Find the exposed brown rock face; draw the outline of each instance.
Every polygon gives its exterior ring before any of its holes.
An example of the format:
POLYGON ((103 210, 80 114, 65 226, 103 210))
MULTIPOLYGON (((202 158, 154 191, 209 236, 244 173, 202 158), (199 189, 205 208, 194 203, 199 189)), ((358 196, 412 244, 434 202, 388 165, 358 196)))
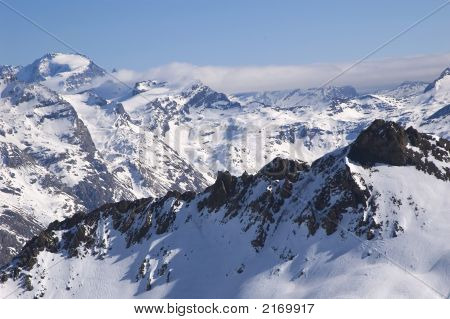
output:
POLYGON ((450 170, 447 168, 439 169, 430 157, 434 157, 437 161, 450 162, 450 142, 444 139, 435 139, 429 135, 421 133, 411 127, 406 130, 398 124, 393 122, 387 122, 383 120, 375 120, 370 126, 359 135, 355 142, 350 145, 348 154, 348 158, 365 166, 373 166, 376 164, 384 164, 396 166, 415 166, 417 169, 443 180, 450 180, 450 170))
POLYGON ((408 137, 404 129, 399 125, 393 122, 386 122, 383 120, 375 120, 367 129, 362 132, 351 146, 348 155, 350 159, 363 165, 370 166, 380 163, 398 166, 402 166, 407 164, 407 151, 408 137))
POLYGON ((271 179, 275 180, 279 180, 286 179, 292 182, 296 180, 299 172, 303 171, 307 171, 309 168, 308 164, 302 161, 285 159, 280 157, 277 157, 266 165, 260 170, 259 175, 263 175, 271 179))
POLYGON ((200 209, 205 205, 210 209, 216 209, 224 205, 231 196, 234 195, 237 179, 236 177, 231 175, 228 171, 222 172, 219 171, 217 178, 214 184, 207 188, 205 191, 210 193, 207 199, 203 202, 198 204, 200 209))
POLYGON ((370 192, 367 187, 361 188, 356 182, 348 166, 334 167, 334 161, 325 159, 324 161, 318 161, 312 164, 312 168, 320 171, 327 170, 333 173, 326 178, 324 183, 317 191, 315 196, 310 200, 308 204, 295 221, 300 224, 306 223, 310 235, 314 235, 320 226, 324 229, 327 235, 330 235, 337 231, 340 222, 344 214, 348 212, 357 214, 362 217, 364 211, 367 207, 367 202, 370 196, 370 192))

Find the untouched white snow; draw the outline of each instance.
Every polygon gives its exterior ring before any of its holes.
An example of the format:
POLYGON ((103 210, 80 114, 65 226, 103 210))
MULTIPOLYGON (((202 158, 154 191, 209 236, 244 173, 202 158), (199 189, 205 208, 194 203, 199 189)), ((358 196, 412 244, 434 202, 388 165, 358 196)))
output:
MULTIPOLYGON (((223 222, 222 212, 199 214, 196 209, 196 202, 180 207, 172 232, 161 235, 152 234, 150 238, 126 248, 123 236, 112 228, 110 219, 102 220, 98 238, 109 238, 101 258, 87 254, 80 258, 70 258, 45 252, 38 254, 38 265, 30 273, 35 291, 29 292, 19 288, 20 283, 9 280, 0 286, 1 297, 28 298, 43 292, 44 298, 362 298, 442 298, 450 294, 450 252, 448 248, 450 184, 410 167, 393 167, 381 165, 369 169, 347 162, 352 172, 363 178, 366 184, 374 185, 372 193, 378 193, 377 222, 397 220, 404 230, 396 237, 389 236, 390 228, 385 226, 383 237, 369 241, 345 230, 345 219, 335 234, 328 236, 321 229, 313 236, 309 236, 305 225, 299 226, 290 219, 297 205, 293 202, 283 208, 281 222, 267 240, 265 246, 258 252, 251 246, 252 232, 244 232, 239 217, 223 222), (145 265, 143 277, 138 276, 141 265, 145 265), (160 275, 161 267, 168 267, 164 275, 160 275), (280 258, 289 252, 292 258, 280 258), (149 281, 152 290, 146 290, 149 281)), ((304 188, 301 183, 294 187, 303 189, 304 194, 314 190, 314 186, 304 188)))
POLYGON ((151 132, 135 124, 128 114, 120 111, 121 105, 113 102, 103 105, 89 104, 89 93, 71 95, 67 94, 62 97, 72 105, 88 128, 95 145, 105 160, 110 171, 114 173, 119 181, 131 189, 137 198, 164 196, 169 189, 192 190, 200 190, 213 180, 197 173, 200 179, 195 180, 193 175, 196 174, 192 166, 175 151, 167 145, 151 132))
MULTIPOLYGON (((189 106, 194 95, 207 87, 198 82, 185 86, 155 81, 140 82, 133 93, 128 90, 116 92, 117 87, 104 85, 100 88, 93 87, 95 80, 104 75, 88 58, 76 55, 54 54, 43 57, 18 72, 18 79, 32 84, 31 90, 46 99, 62 98, 61 103, 37 106, 36 100, 13 103, 2 96, 0 100, 0 144, 39 154, 55 156, 67 153, 67 159, 44 168, 34 163, 14 168, 0 166, 1 183, 18 193, 0 192, 1 209, 11 208, 42 226, 84 209, 73 196, 52 187, 43 187, 34 180, 50 174, 67 187, 75 186, 92 171, 77 143, 68 142, 68 134, 79 125, 63 117, 53 116, 67 111, 66 101, 86 126, 101 159, 116 179, 137 197, 159 196, 175 186, 185 190, 196 181, 193 176, 200 172, 202 187, 212 182, 217 170, 230 170, 235 176, 245 172, 254 173, 276 156, 311 162, 325 154, 348 144, 376 118, 388 119, 443 137, 450 137, 450 115, 431 117, 450 104, 450 75, 437 80, 434 88, 424 93, 424 84, 403 84, 395 89, 331 101, 328 95, 334 88, 239 94, 217 101, 189 106), (91 92, 106 100, 104 105, 88 103, 91 92), (189 170, 195 172, 186 180, 183 175, 189 170), (114 110, 120 103, 124 112, 114 110)), ((43 252, 38 255, 38 264, 30 272, 34 291, 24 291, 21 282, 10 280, 0 285, 0 297, 30 298, 35 296, 49 298, 358 298, 443 298, 450 296, 450 249, 448 243, 450 227, 450 184, 410 167, 394 167, 379 165, 369 170, 346 160, 360 187, 370 184, 377 195, 378 212, 374 219, 385 226, 383 237, 369 241, 345 231, 352 220, 347 213, 340 230, 328 237, 321 228, 314 236, 309 236, 305 225, 299 226, 290 219, 304 203, 290 202, 284 206, 277 229, 269 234, 264 247, 257 253, 250 243, 255 233, 243 231, 242 220, 235 218, 224 222, 223 210, 210 214, 198 214, 196 202, 178 209, 173 230, 163 235, 155 235, 127 249, 122 234, 112 229, 112 220, 102 218, 96 240, 104 243, 99 255, 86 254, 81 259, 43 252), (402 230, 397 237, 390 236, 396 221, 402 230), (290 250, 293 259, 279 258, 290 250), (143 278, 137 278, 141 265, 144 269, 143 278), (169 268, 160 276, 162 267, 169 268)), ((310 199, 321 181, 296 185, 295 191, 310 199)), ((273 186, 261 182, 247 200, 265 191, 271 191, 273 186)), ((449 165, 430 159, 441 169, 449 165)), ((0 80, 0 91, 7 89, 8 84, 0 80)), ((11 232, 7 225, 0 225, 2 231, 11 232)), ((23 243, 28 238, 18 235, 23 243)))

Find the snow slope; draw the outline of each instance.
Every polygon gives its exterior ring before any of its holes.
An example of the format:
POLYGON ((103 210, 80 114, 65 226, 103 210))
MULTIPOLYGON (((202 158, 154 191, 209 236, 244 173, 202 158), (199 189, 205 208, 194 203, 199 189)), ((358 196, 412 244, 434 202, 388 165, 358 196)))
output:
POLYGON ((378 118, 392 120, 406 127, 411 125, 437 137, 450 138, 450 72, 446 70, 430 84, 419 82, 403 83, 396 88, 359 95, 352 87, 329 87, 317 89, 246 93, 231 96, 215 91, 198 81, 187 84, 162 82, 155 79, 137 82, 132 89, 106 76, 106 72, 83 55, 54 53, 43 56, 26 67, 0 66, 0 158, 0 265, 18 252, 25 242, 55 219, 60 220, 79 211, 89 211, 105 203, 151 196, 155 198, 163 196, 170 190, 200 192, 216 179, 218 171, 228 170, 234 175, 255 174, 276 156, 311 163, 332 151, 344 147, 355 140, 364 128, 378 118))
MULTIPOLYGON (((47 54, 26 67, 1 66, 0 71, 0 155, 0 265, 5 263, 21 248, 24 243, 54 220, 60 220, 77 212, 87 212, 105 203, 150 196, 161 196, 171 189, 182 190, 201 190, 208 185, 208 179, 204 177, 174 151, 150 132, 143 131, 129 118, 120 103, 108 101, 90 91, 81 91, 85 86, 92 87, 106 73, 83 55, 58 54, 47 54)), ((108 90, 102 84, 103 93, 108 90)))
POLYGON ((311 162, 335 148, 342 147, 353 141, 360 132, 375 119, 380 118, 394 120, 406 126, 411 125, 440 136, 448 137, 448 123, 446 118, 433 116, 439 110, 449 104, 447 95, 450 89, 445 83, 446 78, 445 71, 436 82, 438 87, 424 92, 427 84, 420 82, 406 82, 393 89, 359 95, 352 87, 330 87, 317 89, 245 93, 228 96, 215 92, 198 81, 188 85, 180 85, 153 80, 136 83, 133 96, 124 96, 120 101, 127 112, 139 125, 157 135, 206 176, 215 176, 217 170, 227 170, 238 175, 244 172, 254 173, 274 157, 279 156, 294 158, 311 162))
POLYGON ((107 164, 109 171, 113 172, 123 185, 130 189, 137 198, 152 196, 161 196, 170 190, 186 191, 191 190, 199 191, 207 186, 210 180, 199 173, 175 151, 155 136, 152 132, 144 130, 132 120, 130 116, 124 109, 122 104, 117 102, 108 102, 93 92, 89 91, 74 95, 63 95, 65 99, 73 105, 87 126, 95 144, 107 164))
MULTIPOLYGON (((40 84, 27 84, 13 81, 5 85, 2 89, 0 104, 2 116, 0 120, 1 166, 0 174, 1 180, 1 216, 11 212, 37 225, 29 230, 25 227, 16 228, 17 232, 12 234, 11 239, 1 243, 0 263, 5 262, 11 255, 7 250, 19 249, 24 235, 26 240, 36 233, 36 227, 46 227, 51 221, 65 217, 79 211, 91 210, 105 203, 122 199, 134 199, 135 195, 118 182, 109 171, 95 147, 88 130, 71 105, 63 100, 59 95, 40 84), (12 239, 17 235, 17 240, 12 239)), ((2 229, 12 230, 6 222, 2 229)), ((2 237, 9 234, 2 232, 2 237)))
POLYGON ((58 91, 73 91, 84 87, 91 84, 96 78, 105 76, 106 72, 86 57, 78 54, 51 53, 44 56, 36 60, 31 64, 21 68, 17 75, 18 80, 28 83, 39 82, 53 90, 58 91))
POLYGON ((310 166, 304 162, 275 159, 254 175, 233 176, 226 172, 219 174, 215 183, 200 194, 171 192, 159 199, 152 198, 106 205, 86 215, 77 215, 62 222, 54 223, 38 237, 29 242, 13 262, 2 270, 0 292, 1 297, 20 298, 268 298, 448 298, 450 257, 447 241, 450 224, 449 206, 450 176, 450 142, 387 122, 377 120, 364 130, 352 144, 323 156, 310 166))

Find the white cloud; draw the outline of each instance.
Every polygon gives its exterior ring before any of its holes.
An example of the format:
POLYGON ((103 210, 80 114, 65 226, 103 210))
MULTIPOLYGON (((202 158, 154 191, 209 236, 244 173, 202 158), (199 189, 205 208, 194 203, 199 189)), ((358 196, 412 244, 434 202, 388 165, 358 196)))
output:
MULTIPOLYGON (((200 66, 184 63, 174 63, 154 68, 144 72, 138 72, 127 70, 121 70, 115 75, 122 80, 129 83, 145 79, 156 79, 175 82, 182 82, 197 79, 217 90, 228 93, 255 91, 319 87, 353 64, 353 62, 345 63, 327 63, 303 65, 269 66, 250 66, 234 67, 212 66, 200 66)), ((450 66, 450 53, 446 54, 428 55, 400 58, 393 58, 365 61, 350 70, 335 80, 329 85, 352 85, 361 90, 389 87, 405 81, 417 80, 430 81, 436 78, 443 69, 450 66)))

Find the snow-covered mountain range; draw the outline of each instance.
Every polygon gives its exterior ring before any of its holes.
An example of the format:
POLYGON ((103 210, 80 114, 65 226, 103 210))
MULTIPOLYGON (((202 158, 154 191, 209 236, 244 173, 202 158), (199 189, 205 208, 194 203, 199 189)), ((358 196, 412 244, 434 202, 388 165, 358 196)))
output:
POLYGON ((166 82, 150 78, 127 86, 85 56, 74 54, 48 54, 26 66, 0 66, 0 265, 19 254, 4 270, 0 293, 17 297, 197 297, 280 297, 385 296, 436 297, 436 291, 424 288, 408 272, 428 283, 440 294, 448 294, 449 251, 443 249, 449 228, 447 194, 449 190, 450 86, 450 69, 446 69, 432 83, 406 82, 392 89, 361 94, 349 86, 232 94, 220 93, 200 82, 166 82), (373 284, 391 271, 398 278, 382 291, 373 284), (353 281, 348 290, 339 283, 353 281))
POLYGON ((305 162, 276 158, 254 175, 246 174, 236 177, 226 172, 219 173, 215 183, 200 193, 173 191, 158 199, 152 198, 108 204, 88 214, 77 214, 61 222, 54 222, 42 233, 29 242, 9 266, 2 270, 2 297, 153 298, 204 298, 259 297, 271 298, 340 297, 419 297, 424 298, 447 297, 450 292, 450 253, 447 247, 450 217, 448 213, 450 185, 450 141, 422 133, 410 127, 406 130, 396 123, 376 120, 352 144, 327 154, 309 165, 305 162))
POLYGON ((95 93, 91 87, 106 73, 85 57, 77 55, 49 54, 24 67, 1 67, 0 96, 0 150, 1 158, 0 181, 0 217, 4 221, 0 225, 0 264, 8 260, 24 243, 54 220, 73 215, 77 211, 89 211, 103 204, 121 200, 163 195, 169 190, 201 190, 209 184, 210 178, 204 176, 174 150, 151 132, 142 130, 126 112, 120 102, 107 100, 95 93), (67 93, 75 89, 77 93, 67 93), (16 222, 21 218, 24 222, 16 222))

